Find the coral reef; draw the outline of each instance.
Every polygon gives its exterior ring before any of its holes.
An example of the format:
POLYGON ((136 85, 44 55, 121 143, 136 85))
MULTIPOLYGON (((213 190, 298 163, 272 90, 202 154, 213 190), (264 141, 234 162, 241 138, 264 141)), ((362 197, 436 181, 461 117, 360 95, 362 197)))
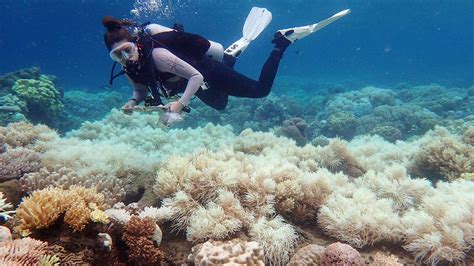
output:
POLYGON ((289 266, 310 265, 317 265, 322 263, 322 259, 324 255, 325 247, 315 244, 309 244, 300 249, 295 253, 291 259, 288 264, 289 266))
POLYGON ((4 220, 10 219, 12 218, 11 214, 15 213, 15 211, 11 211, 7 210, 13 207, 10 203, 7 203, 2 192, 0 192, 0 217, 4 220))
POLYGON ((29 235, 35 230, 50 227, 64 212, 64 222, 76 231, 81 231, 91 219, 91 214, 93 210, 102 209, 105 207, 103 195, 97 194, 94 190, 76 186, 71 186, 68 191, 58 188, 47 188, 42 190, 34 191, 30 196, 26 197, 20 205, 16 212, 15 219, 17 225, 14 230, 23 235, 29 235), (92 203, 96 205, 89 205, 92 203))
POLYGON ((157 264, 164 259, 164 253, 153 243, 152 236, 154 235, 156 228, 156 223, 150 218, 144 218, 142 219, 136 216, 132 216, 124 227, 124 232, 122 238, 125 242, 127 244, 129 260, 133 262, 146 264, 150 265, 157 264))
POLYGON ((63 100, 60 91, 56 88, 52 78, 43 74, 37 79, 20 79, 16 80, 12 88, 13 91, 18 98, 26 103, 27 109, 26 117, 35 122, 42 122, 51 125, 57 125, 57 119, 61 114, 64 108, 63 100))
POLYGON ((18 239, 0 242, 0 264, 7 265, 40 265, 38 264, 46 254, 47 250, 47 243, 37 240, 30 238, 21 238, 23 239, 18 239))
POLYGON ((460 137, 449 133, 445 128, 437 127, 432 131, 430 131, 420 144, 421 148, 413 155, 414 163, 413 161, 412 171, 420 176, 425 176, 434 179, 452 180, 461 177, 462 174, 474 173, 474 146, 467 143, 464 143, 460 137))
POLYGON ((13 179, 19 179, 25 174, 37 171, 41 167, 40 162, 41 163, 40 154, 32 150, 24 148, 18 148, 14 149, 10 149, 6 152, 0 154, 0 182, 7 181, 13 179))
POLYGON ((264 254, 262 249, 257 242, 249 242, 238 239, 233 239, 225 242, 219 241, 207 241, 192 248, 192 254, 188 255, 188 260, 195 265, 239 265, 264 266, 264 254))
POLYGON ((295 141, 298 145, 302 146, 306 144, 308 140, 307 137, 307 132, 308 124, 301 118, 293 118, 285 120, 282 123, 282 127, 278 130, 277 135, 281 135, 289 138, 295 140, 295 141))
POLYGON ((326 248, 321 262, 322 265, 365 265, 358 251, 346 244, 338 242, 337 243, 333 243, 326 248))

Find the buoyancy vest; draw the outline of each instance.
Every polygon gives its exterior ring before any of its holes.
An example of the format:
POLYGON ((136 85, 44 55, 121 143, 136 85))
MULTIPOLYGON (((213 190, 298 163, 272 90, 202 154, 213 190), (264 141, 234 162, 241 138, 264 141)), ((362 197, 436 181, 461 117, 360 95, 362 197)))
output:
MULTIPOLYGON (((153 49, 158 48, 165 48, 181 59, 192 65, 199 61, 201 61, 208 50, 210 46, 210 42, 205 38, 195 34, 177 31, 169 31, 159 33, 154 35, 150 35, 144 32, 139 34, 135 42, 138 48, 139 55, 139 59, 137 63, 124 66, 125 73, 135 82, 151 87, 153 97, 156 97, 153 88, 159 88, 163 89, 161 85, 175 75, 171 73, 161 72, 156 69, 153 59, 152 54, 153 49)), ((174 95, 176 92, 165 91, 167 97, 174 95)))

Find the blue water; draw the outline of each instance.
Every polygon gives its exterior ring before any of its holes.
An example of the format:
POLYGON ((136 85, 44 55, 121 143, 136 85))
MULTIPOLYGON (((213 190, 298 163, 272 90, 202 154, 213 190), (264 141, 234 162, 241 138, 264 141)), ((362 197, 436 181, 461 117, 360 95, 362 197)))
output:
MULTIPOLYGON (((404 82, 415 84, 438 83, 451 86, 469 86, 473 84, 474 62, 474 35, 472 15, 474 10, 474 1, 470 0, 396 0, 373 1, 365 0, 330 0, 254 1, 250 0, 224 1, 210 0, 186 1, 166 0, 170 11, 170 16, 155 17, 154 22, 170 25, 177 21, 184 24, 186 31, 200 34, 227 46, 240 37, 242 25, 248 12, 252 6, 266 7, 273 12, 273 20, 265 32, 256 40, 239 60, 236 69, 252 77, 258 77, 261 66, 271 48, 269 41, 276 29, 316 22, 349 7, 353 13, 317 33, 291 46, 282 62, 279 74, 297 76, 316 82, 341 84, 357 86, 368 85, 394 85, 404 82)), ((2 0, 0 7, 0 75, 26 67, 40 66, 43 73, 56 75, 65 89, 98 88, 107 83, 111 62, 103 42, 104 29, 100 19, 105 15, 132 18, 130 14, 134 1, 76 0, 2 0)))

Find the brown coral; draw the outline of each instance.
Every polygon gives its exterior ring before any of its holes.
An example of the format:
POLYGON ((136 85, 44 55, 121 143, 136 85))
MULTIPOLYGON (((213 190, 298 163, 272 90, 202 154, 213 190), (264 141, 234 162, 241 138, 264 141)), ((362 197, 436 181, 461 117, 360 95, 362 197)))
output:
POLYGON ((325 250, 322 261, 321 265, 364 265, 364 262, 360 255, 358 251, 353 248, 349 245, 338 242, 329 245, 325 250))
POLYGON ((17 148, 15 149, 10 149, 6 152, 0 154, 0 182, 9 180, 13 179, 17 179, 21 177, 27 173, 34 172, 40 169, 40 161, 41 161, 39 153, 29 149, 23 148, 17 148))
POLYGON ((124 227, 124 232, 122 238, 128 246, 128 252, 129 260, 133 262, 142 263, 149 265, 158 263, 164 259, 164 253, 156 246, 152 239, 156 229, 156 224, 153 219, 149 218, 144 218, 142 219, 137 216, 133 215, 128 222, 124 227))
POLYGON ((325 247, 315 244, 311 244, 305 246, 297 251, 293 256, 290 261, 288 265, 290 266, 309 265, 319 265, 321 264, 323 255, 324 255, 325 247))
POLYGON ((12 240, 14 241, 4 241, 0 242, 0 265, 36 265, 45 253, 46 255, 47 243, 27 237, 27 238, 12 240))

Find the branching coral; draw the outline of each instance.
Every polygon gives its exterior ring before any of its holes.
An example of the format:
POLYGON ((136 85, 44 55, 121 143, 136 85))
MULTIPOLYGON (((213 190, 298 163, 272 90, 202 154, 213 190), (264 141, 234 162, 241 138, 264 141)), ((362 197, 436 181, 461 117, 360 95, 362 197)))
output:
POLYGON ((40 158, 40 154, 32 150, 24 148, 17 148, 13 149, 10 149, 6 152, 0 154, 0 182, 7 181, 13 179, 17 179, 21 177, 27 173, 34 172, 40 169, 41 165, 40 164, 41 160, 40 158))
POLYGON ((136 216, 132 216, 124 228, 124 232, 122 238, 128 246, 128 253, 130 261, 138 263, 151 264, 159 262, 164 259, 164 254, 153 242, 152 237, 154 234, 157 226, 155 222, 150 218, 146 218, 142 219, 136 216))
POLYGON ((32 230, 46 228, 55 222, 63 212, 64 214, 64 221, 68 224, 75 230, 82 230, 91 218, 92 209, 87 204, 94 203, 98 208, 102 209, 105 207, 103 195, 97 194, 94 190, 81 187, 74 186, 67 190, 63 190, 59 188, 48 188, 33 192, 30 196, 26 197, 20 205, 15 216, 15 220, 18 225, 14 229, 23 235, 29 235, 32 230))

